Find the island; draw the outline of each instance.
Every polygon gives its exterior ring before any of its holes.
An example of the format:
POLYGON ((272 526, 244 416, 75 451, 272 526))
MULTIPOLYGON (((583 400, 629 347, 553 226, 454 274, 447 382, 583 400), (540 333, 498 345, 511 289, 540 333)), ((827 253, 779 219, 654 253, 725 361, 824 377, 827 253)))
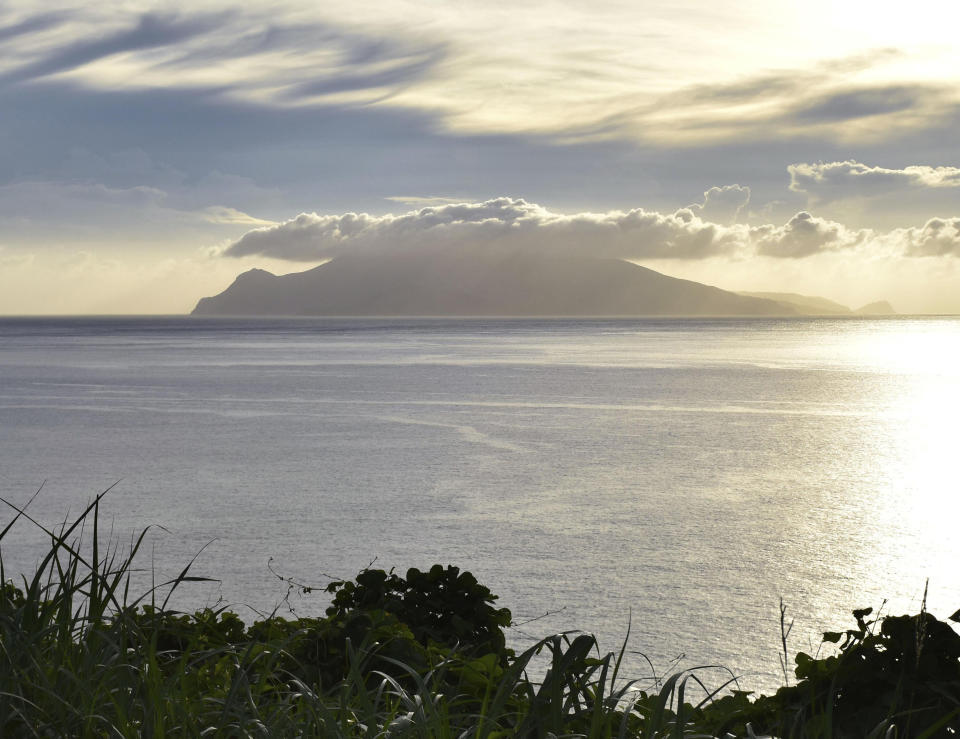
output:
POLYGON ((635 264, 617 259, 492 253, 467 255, 451 250, 390 255, 348 254, 309 270, 279 276, 257 268, 243 273, 222 293, 201 299, 192 314, 200 316, 547 316, 574 317, 623 316, 788 316, 800 313, 794 306, 766 298, 742 295, 692 281, 674 278, 635 264))

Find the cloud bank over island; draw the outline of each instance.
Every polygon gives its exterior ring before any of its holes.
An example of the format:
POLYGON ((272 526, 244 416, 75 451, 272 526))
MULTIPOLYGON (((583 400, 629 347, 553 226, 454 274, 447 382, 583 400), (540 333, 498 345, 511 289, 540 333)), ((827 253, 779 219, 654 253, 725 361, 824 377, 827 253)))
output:
POLYGON ((493 250, 543 255, 615 258, 635 260, 652 259, 694 260, 721 257, 740 259, 761 256, 783 259, 801 259, 822 253, 864 250, 887 256, 960 256, 960 219, 932 218, 920 227, 881 232, 851 228, 802 210, 782 225, 714 222, 710 216, 731 220, 749 203, 749 188, 733 185, 708 189, 702 203, 667 214, 638 208, 626 211, 560 213, 519 198, 502 197, 481 202, 430 206, 402 213, 376 216, 365 213, 325 214, 303 213, 285 222, 253 229, 221 251, 232 257, 259 256, 301 262, 314 262, 353 252, 392 254, 440 249, 460 251, 493 250))
POLYGON ((467 250, 482 248, 553 254, 623 258, 669 258, 692 259, 732 253, 738 249, 739 227, 724 227, 702 220, 687 208, 667 215, 638 208, 624 212, 562 214, 518 198, 502 197, 478 203, 462 203, 427 207, 396 215, 372 216, 361 212, 332 215, 304 214, 275 226, 251 230, 223 252, 229 256, 260 255, 305 262, 334 257, 346 249, 395 253, 434 249, 467 250))

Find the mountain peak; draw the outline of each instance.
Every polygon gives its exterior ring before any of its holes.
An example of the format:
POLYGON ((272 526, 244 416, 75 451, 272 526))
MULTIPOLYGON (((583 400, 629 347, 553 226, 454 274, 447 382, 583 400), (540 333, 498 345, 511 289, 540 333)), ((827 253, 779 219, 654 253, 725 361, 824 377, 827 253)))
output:
POLYGON ((266 270, 259 268, 252 268, 240 274, 235 278, 235 282, 266 278, 274 278, 277 276, 266 270))

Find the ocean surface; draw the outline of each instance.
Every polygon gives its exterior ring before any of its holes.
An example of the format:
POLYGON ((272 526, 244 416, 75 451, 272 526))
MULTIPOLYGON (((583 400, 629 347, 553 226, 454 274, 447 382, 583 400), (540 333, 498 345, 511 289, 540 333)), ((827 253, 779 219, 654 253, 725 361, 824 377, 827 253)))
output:
MULTIPOLYGON (((871 606, 893 613, 918 610, 929 577, 928 608, 942 617, 960 608, 960 446, 960 320, 929 318, 818 320, 441 320, 209 319, 171 318, 0 319, 0 496, 21 506, 43 484, 29 511, 47 526, 65 520, 110 485, 102 515, 123 547, 139 529, 152 525, 141 561, 147 578, 174 575, 199 552, 192 571, 221 581, 185 587, 176 602, 184 608, 226 602, 250 619, 278 607, 305 615, 322 612, 325 595, 289 593, 278 575, 318 587, 366 567, 427 567, 437 562, 472 570, 525 625, 511 631, 513 644, 572 628, 596 633, 604 649, 617 650, 629 630, 630 668, 635 676, 650 674, 643 652, 660 672, 703 664, 725 665, 749 688, 773 688, 783 681, 778 660, 780 597, 796 621, 789 648, 816 651, 819 631, 851 626, 850 609, 871 606)), ((48 543, 37 529, 20 521, 1 545, 7 573, 30 570, 48 543)))

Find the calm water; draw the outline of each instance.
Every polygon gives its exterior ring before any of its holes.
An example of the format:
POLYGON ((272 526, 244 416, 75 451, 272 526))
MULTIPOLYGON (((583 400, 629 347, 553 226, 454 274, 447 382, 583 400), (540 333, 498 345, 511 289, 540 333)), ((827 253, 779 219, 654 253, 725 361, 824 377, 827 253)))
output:
MULTIPOLYGON (((521 620, 550 614, 514 633, 514 641, 572 628, 594 631, 605 648, 618 648, 632 616, 631 648, 645 652, 661 670, 683 653, 682 666, 718 662, 745 676, 747 687, 777 685, 778 601, 782 595, 797 623, 791 645, 811 649, 819 630, 848 626, 849 609, 890 601, 887 610, 917 609, 928 577, 931 610, 943 617, 960 607, 957 429, 960 412, 960 321, 948 319, 635 321, 239 320, 162 319, 7 319, 0 321, 0 496, 22 504, 44 480, 44 490, 31 507, 35 517, 52 524, 119 479, 107 507, 118 538, 157 523, 143 566, 174 573, 208 541, 195 570, 222 579, 221 586, 190 590, 188 606, 224 600, 267 611, 280 601, 285 587, 267 568, 321 586, 328 575, 350 577, 373 560, 382 568, 451 563, 473 570, 521 620)), ((8 565, 29 568, 44 544, 27 526, 19 526, 2 553, 8 565)), ((302 614, 323 609, 321 594, 292 601, 302 614)), ((647 671, 636 657, 635 675, 647 671)))

